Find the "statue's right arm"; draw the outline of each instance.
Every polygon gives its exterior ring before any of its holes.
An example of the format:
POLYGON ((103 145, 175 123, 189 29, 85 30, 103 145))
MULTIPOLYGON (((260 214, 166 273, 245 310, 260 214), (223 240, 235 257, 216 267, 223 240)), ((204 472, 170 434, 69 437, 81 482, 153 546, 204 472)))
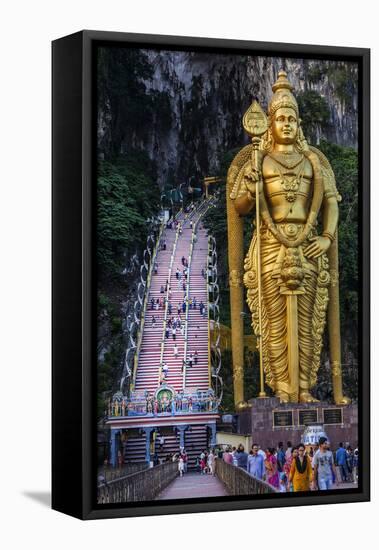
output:
POLYGON ((243 193, 239 193, 238 197, 235 199, 234 203, 236 211, 241 215, 246 215, 250 213, 254 207, 255 202, 255 198, 253 196, 250 191, 246 190, 247 191, 243 193))
POLYGON ((254 207, 255 203, 255 198, 256 182, 259 178, 259 174, 254 170, 253 171, 249 162, 243 168, 237 178, 237 183, 239 179, 237 196, 234 201, 236 211, 242 216, 250 213, 254 207))

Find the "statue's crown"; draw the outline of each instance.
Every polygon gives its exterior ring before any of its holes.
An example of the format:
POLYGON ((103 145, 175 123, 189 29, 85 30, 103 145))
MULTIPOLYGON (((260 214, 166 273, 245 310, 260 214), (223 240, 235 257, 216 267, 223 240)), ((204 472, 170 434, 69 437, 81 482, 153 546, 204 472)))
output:
POLYGON ((292 93, 293 88, 287 78, 287 75, 285 71, 279 71, 277 81, 273 84, 272 89, 274 93, 269 104, 268 113, 270 117, 280 108, 293 108, 299 117, 299 112, 298 105, 294 96, 292 93))

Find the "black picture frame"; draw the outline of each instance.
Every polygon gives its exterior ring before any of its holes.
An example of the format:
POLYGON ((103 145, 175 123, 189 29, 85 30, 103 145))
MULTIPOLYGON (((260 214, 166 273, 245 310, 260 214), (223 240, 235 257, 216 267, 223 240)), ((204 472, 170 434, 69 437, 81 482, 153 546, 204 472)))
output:
POLYGON ((168 514, 368 501, 370 497, 370 193, 370 50, 366 49, 202 38, 106 32, 85 30, 52 42, 52 130, 53 234, 52 347, 52 508, 81 519, 89 519, 168 514), (284 498, 274 495, 261 495, 257 497, 225 497, 216 499, 115 505, 96 505, 95 461, 96 427, 94 418, 96 365, 94 353, 96 334, 95 308, 96 280, 95 260, 96 240, 94 227, 95 184, 93 180, 96 144, 95 127, 96 115, 94 72, 94 50, 99 44, 116 44, 169 48, 288 57, 348 60, 359 64, 359 173, 361 185, 359 204, 360 230, 360 334, 359 431, 360 455, 359 488, 341 491, 329 491, 325 494, 289 494, 284 498))

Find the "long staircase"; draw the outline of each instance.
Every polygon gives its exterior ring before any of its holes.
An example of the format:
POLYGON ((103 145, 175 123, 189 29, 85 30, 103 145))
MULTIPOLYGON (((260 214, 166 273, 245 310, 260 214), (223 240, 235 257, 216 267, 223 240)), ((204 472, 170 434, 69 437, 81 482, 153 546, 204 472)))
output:
MULTIPOLYGON (((161 243, 166 242, 166 250, 159 250, 156 259, 158 270, 157 274, 153 274, 151 282, 147 305, 147 310, 145 314, 145 322, 135 384, 135 391, 145 391, 154 392, 158 386, 159 380, 159 375, 161 344, 163 336, 163 327, 164 323, 165 309, 161 308, 157 310, 153 309, 150 302, 165 298, 166 293, 161 293, 161 287, 165 288, 169 275, 169 269, 172 254, 174 254, 174 260, 172 266, 176 265, 175 260, 177 257, 176 251, 178 247, 175 243, 176 237, 176 233, 175 229, 165 229, 162 235, 161 243), (152 325, 152 319, 154 315, 156 322, 155 328, 152 325)), ((177 219, 183 224, 183 214, 177 219)), ((176 285, 173 285, 172 291, 176 293, 176 285)), ((179 293, 178 296, 182 297, 183 293, 179 293)), ((174 297, 173 304, 177 301, 174 297)), ((172 275, 170 284, 172 285, 172 275)), ((177 238, 179 243, 180 237, 177 238)))
POLYGON ((192 468, 203 449, 208 448, 211 436, 210 423, 215 423, 217 412, 203 399, 210 394, 209 353, 208 342, 209 338, 207 272, 208 238, 201 220, 209 206, 209 201, 205 201, 185 215, 182 211, 176 218, 180 225, 180 229, 174 226, 165 228, 161 236, 160 247, 155 256, 157 271, 152 273, 147 299, 139 351, 130 398, 129 413, 123 424, 129 434, 124 445, 124 462, 136 463, 145 461, 146 445, 145 427, 154 427, 154 432, 150 434, 150 457, 156 452, 159 459, 165 459, 167 455, 177 453, 181 444, 181 432, 188 457, 188 466, 192 468), (174 389, 174 394, 183 396, 183 404, 173 415, 172 411, 154 413, 147 411, 147 401, 160 388, 174 389), (168 318, 178 317, 179 308, 182 329, 177 328, 175 340, 171 329, 168 338, 165 332, 168 318), (185 291, 183 287, 184 275, 179 281, 176 275, 177 268, 183 273, 182 258, 188 259, 188 272, 185 291), (162 364, 168 365, 168 373, 163 381, 162 377, 162 364), (163 448, 158 444, 162 434, 164 438, 163 448), (174 354, 174 344, 178 346, 178 356, 174 354), (200 313, 200 303, 204 304, 204 313, 200 313), (193 410, 189 405, 189 399, 193 399, 193 410), (161 302, 164 306, 156 307, 157 300, 161 302), (168 303, 171 303, 171 315, 168 310, 168 303))
POLYGON ((146 443, 145 438, 141 435, 135 436, 128 439, 124 448, 124 464, 133 463, 143 463, 145 459, 145 455, 146 443))
POLYGON ((208 248, 206 232, 199 221, 206 208, 204 204, 186 217, 181 215, 179 220, 182 225, 182 233, 176 238, 176 229, 165 229, 160 242, 166 241, 166 250, 159 250, 156 259, 158 266, 158 273, 152 276, 141 346, 134 390, 138 392, 155 392, 159 384, 159 379, 162 339, 164 343, 162 360, 168 367, 168 374, 166 378, 166 384, 173 387, 175 391, 182 391, 185 387, 203 390, 209 389, 208 353, 207 283, 202 274, 202 269, 206 270, 208 248), (192 367, 187 367, 184 381, 182 368, 185 350, 185 335, 177 328, 176 333, 176 340, 171 335, 167 339, 163 333, 165 309, 152 310, 152 301, 166 297, 161 292, 161 287, 165 288, 168 280, 172 294, 170 300, 172 307, 172 316, 176 316, 179 308, 181 308, 181 320, 185 324, 185 314, 182 309, 183 302, 186 298, 186 294, 183 290, 183 279, 178 283, 176 276, 176 269, 183 270, 182 257, 189 258, 192 234, 191 221, 193 226, 198 222, 197 233, 197 240, 194 244, 189 273, 189 298, 196 298, 197 306, 188 309, 187 346, 187 361, 190 354, 197 352, 199 358, 196 366, 193 361, 192 367), (205 307, 204 317, 200 315, 199 305, 202 300, 205 307), (178 348, 178 357, 174 357, 174 347, 175 341, 178 348), (154 315, 156 322, 155 327, 151 324, 154 315), (169 275, 169 266, 173 266, 169 275))
MULTIPOLYGON (((185 446, 188 457, 188 465, 191 469, 195 466, 197 458, 202 450, 208 448, 208 435, 206 426, 199 426, 193 425, 190 430, 186 432, 185 439, 185 446)), ((168 434, 158 430, 155 439, 155 447, 154 451, 157 453, 158 459, 166 459, 167 455, 177 453, 180 444, 179 439, 179 435, 175 433, 168 434), (162 434, 164 437, 164 442, 163 446, 158 445, 162 434)), ((140 463, 144 462, 145 458, 146 441, 142 435, 139 436, 135 435, 128 439, 124 448, 124 463, 140 463)))

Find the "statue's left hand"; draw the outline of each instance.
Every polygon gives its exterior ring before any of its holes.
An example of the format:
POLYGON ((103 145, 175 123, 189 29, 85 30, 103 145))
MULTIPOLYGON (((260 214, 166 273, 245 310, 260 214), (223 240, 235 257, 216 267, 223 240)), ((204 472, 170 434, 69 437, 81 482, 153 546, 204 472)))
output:
POLYGON ((305 137, 301 126, 300 125, 299 130, 298 145, 300 148, 302 152, 307 151, 309 151, 309 146, 305 137))
POLYGON ((320 256, 328 250, 330 246, 331 242, 328 237, 319 236, 317 237, 312 237, 308 240, 312 242, 310 243, 304 251, 305 256, 309 258, 316 258, 320 256))

